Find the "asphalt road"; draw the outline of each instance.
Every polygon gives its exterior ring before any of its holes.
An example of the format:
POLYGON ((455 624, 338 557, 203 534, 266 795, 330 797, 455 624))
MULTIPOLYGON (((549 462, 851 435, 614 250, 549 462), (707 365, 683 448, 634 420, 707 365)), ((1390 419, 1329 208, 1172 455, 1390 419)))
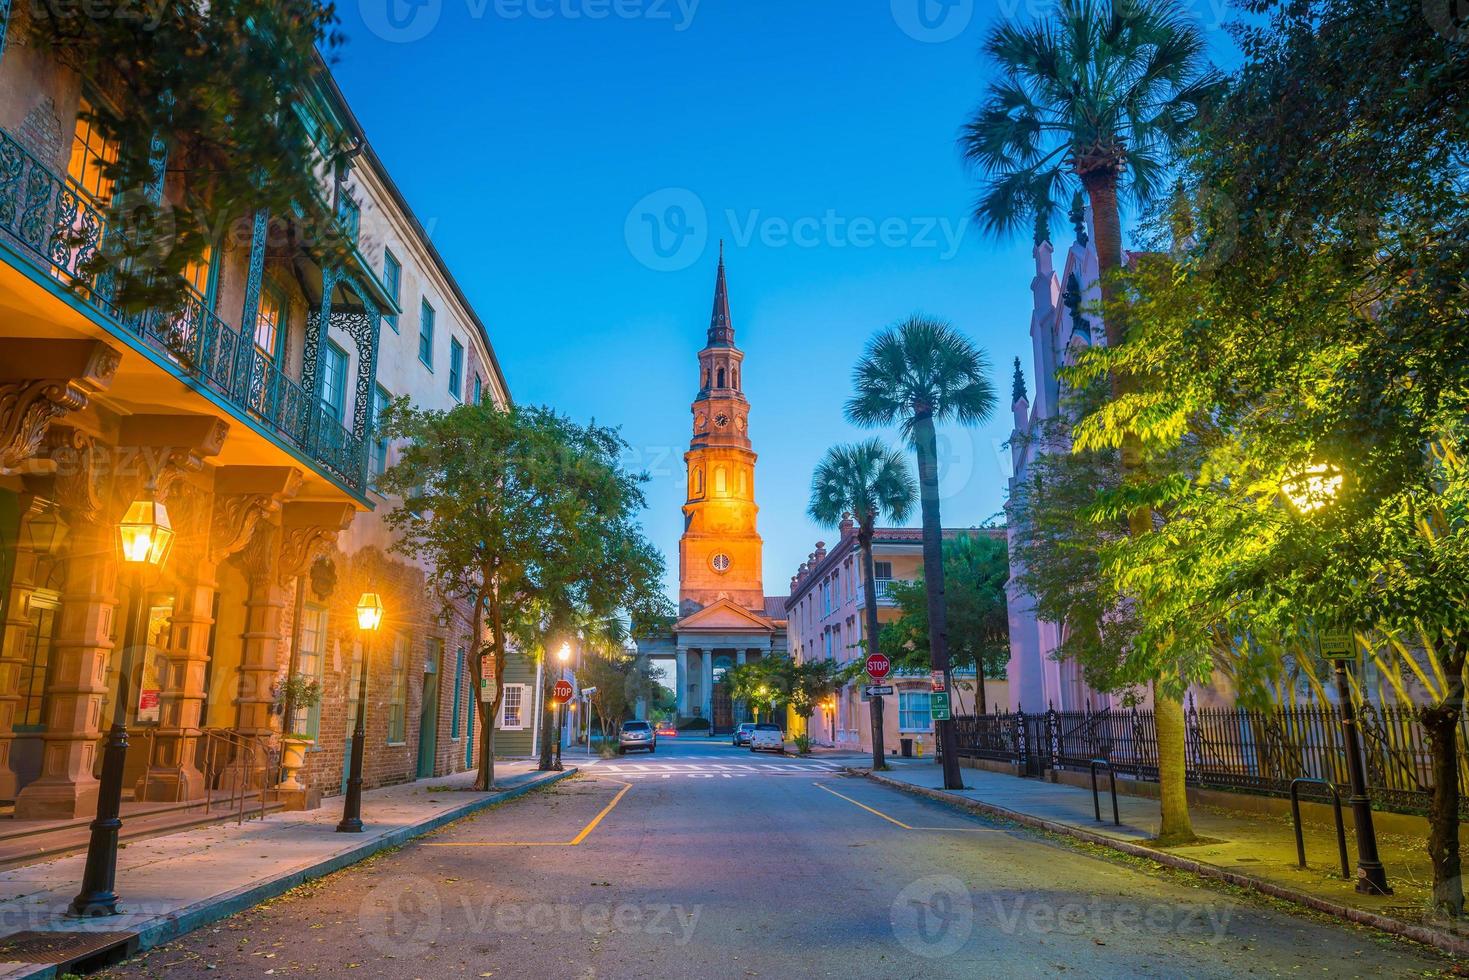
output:
POLYGON ((1450 964, 1435 953, 1370 932, 1290 913, 1251 898, 1163 876, 834 772, 833 762, 760 756, 711 742, 663 742, 656 756, 632 756, 592 766, 587 774, 479 815, 153 951, 109 973, 119 977, 220 978, 276 976, 581 978, 900 977, 1020 977, 1433 976, 1450 964))

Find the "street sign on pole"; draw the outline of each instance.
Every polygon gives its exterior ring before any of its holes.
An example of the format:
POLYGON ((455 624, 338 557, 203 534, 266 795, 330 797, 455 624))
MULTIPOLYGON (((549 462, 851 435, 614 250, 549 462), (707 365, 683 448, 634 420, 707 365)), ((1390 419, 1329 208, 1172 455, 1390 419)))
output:
POLYGON ((932 692, 930 703, 932 721, 951 721, 949 693, 945 692, 932 692))
POLYGON ((863 689, 863 693, 864 697, 869 698, 877 696, 888 696, 894 694, 894 688, 890 685, 866 685, 863 689))
POLYGON ((946 688, 944 671, 934 669, 931 673, 931 690, 934 692, 945 692, 946 688))
POLYGON ((891 663, 888 657, 880 653, 875 653, 867 657, 865 666, 867 674, 875 681, 880 681, 887 676, 891 669, 891 663))
POLYGON ((571 700, 575 691, 570 681, 563 678, 556 682, 553 689, 553 698, 557 704, 564 704, 571 700))
POLYGON ((1319 631, 1319 642, 1322 655, 1326 660, 1350 660, 1354 658, 1355 652, 1355 642, 1351 630, 1332 629, 1319 631))

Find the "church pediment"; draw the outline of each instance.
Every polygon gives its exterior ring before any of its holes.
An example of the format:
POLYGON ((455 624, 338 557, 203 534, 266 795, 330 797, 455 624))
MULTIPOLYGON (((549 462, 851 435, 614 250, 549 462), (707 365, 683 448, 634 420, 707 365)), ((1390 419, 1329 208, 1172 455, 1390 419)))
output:
POLYGON ((777 628, 771 620, 750 611, 729 599, 720 599, 682 619, 675 625, 678 632, 703 630, 716 631, 759 629, 772 632, 777 628))

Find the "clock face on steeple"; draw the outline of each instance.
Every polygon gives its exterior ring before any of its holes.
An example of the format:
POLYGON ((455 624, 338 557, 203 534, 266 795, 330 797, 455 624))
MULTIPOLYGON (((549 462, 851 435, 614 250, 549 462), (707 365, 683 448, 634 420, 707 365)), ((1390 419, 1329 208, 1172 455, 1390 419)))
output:
POLYGON ((714 421, 716 426, 722 428, 728 425, 729 421, 728 415, 722 413, 715 416, 714 421))

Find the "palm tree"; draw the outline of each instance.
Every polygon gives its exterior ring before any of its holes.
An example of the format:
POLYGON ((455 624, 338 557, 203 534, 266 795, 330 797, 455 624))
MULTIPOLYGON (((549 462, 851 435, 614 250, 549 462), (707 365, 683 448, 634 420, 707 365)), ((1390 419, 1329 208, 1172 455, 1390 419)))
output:
POLYGON ((1078 182, 1091 203, 1109 346, 1122 342, 1122 325, 1113 314, 1116 273, 1122 263, 1119 192, 1124 186, 1136 203, 1145 204, 1163 188, 1168 163, 1180 147, 1204 103, 1219 86, 1219 76, 1208 65, 1203 31, 1176 0, 1059 0, 1053 16, 1034 23, 1003 22, 990 31, 983 49, 999 70, 982 104, 963 129, 960 142, 964 158, 982 174, 986 184, 974 211, 981 227, 1004 237, 1034 226, 1042 231, 1078 182))
MULTIPOLYGON (((880 516, 899 524, 909 515, 917 488, 901 452, 886 446, 875 438, 867 441, 834 447, 829 450, 814 472, 808 513, 818 523, 829 527, 838 525, 848 514, 857 522, 857 540, 861 550, 866 606, 865 628, 868 654, 878 653, 879 630, 872 545, 875 525, 880 516)), ((883 739, 883 699, 875 696, 871 701, 873 770, 886 769, 883 739)))
MULTIPOLYGON (((965 159, 983 174, 985 185, 975 210, 978 223, 993 234, 1008 235, 1033 225, 1039 238, 1068 191, 1078 183, 1091 203, 1107 345, 1116 347, 1127 337, 1117 277, 1122 264, 1119 194, 1124 185, 1136 204, 1145 204, 1161 191, 1168 165, 1182 145, 1204 105, 1220 87, 1220 76, 1209 66, 1203 32, 1177 0, 1058 0, 1053 16, 1031 24, 1002 23, 991 30, 983 49, 1000 70, 984 101, 962 131, 960 142, 965 159)), ((1184 782, 1185 736, 1182 702, 1153 685, 1159 739, 1162 839, 1192 839, 1184 782)), ((1129 436, 1121 447, 1123 480, 1141 464, 1141 442, 1129 436)), ((1140 507, 1128 516, 1133 535, 1152 529, 1152 511, 1140 507)), ((1113 394, 1126 393, 1114 376, 1113 394)))
MULTIPOLYGON (((898 424, 916 452, 922 516, 924 581, 926 585, 932 669, 943 673, 945 692, 951 691, 943 578, 942 529, 938 491, 936 422, 976 425, 990 419, 996 404, 996 392, 988 376, 988 357, 948 323, 916 315, 879 333, 870 341, 854 371, 854 394, 844 408, 850 422, 869 427, 898 424)), ((962 789, 952 721, 938 723, 938 740, 942 755, 945 789, 962 789)))

